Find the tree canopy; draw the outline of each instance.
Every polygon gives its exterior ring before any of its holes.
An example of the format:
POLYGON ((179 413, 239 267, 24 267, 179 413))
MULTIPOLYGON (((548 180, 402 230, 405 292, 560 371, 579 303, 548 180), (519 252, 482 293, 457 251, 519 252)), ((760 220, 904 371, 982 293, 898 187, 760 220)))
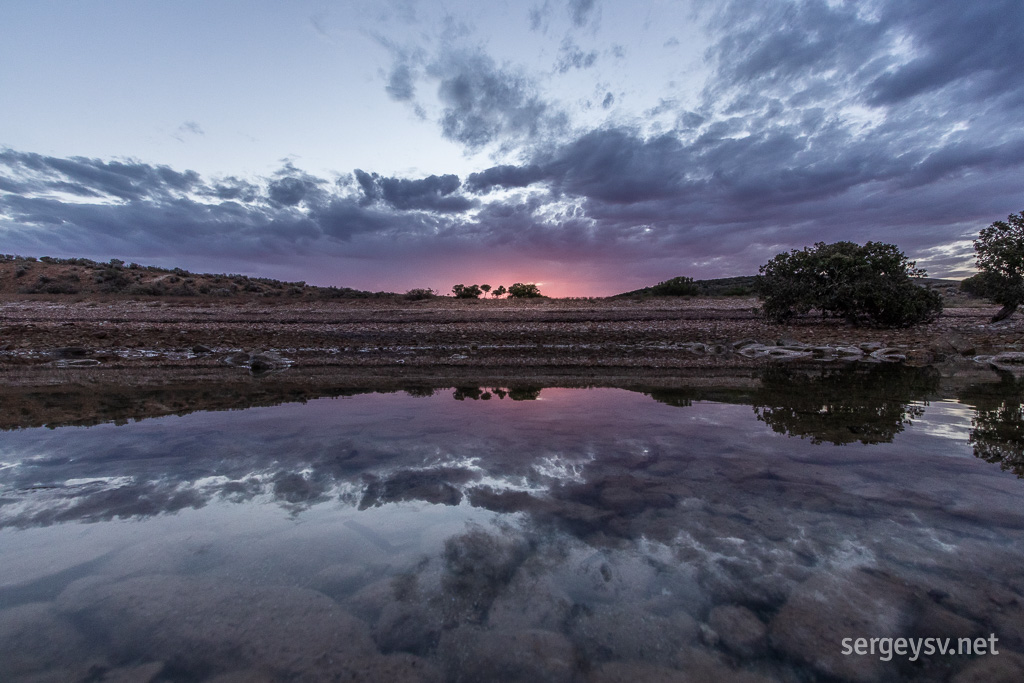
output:
POLYGON ((456 298, 465 299, 474 299, 479 298, 482 292, 481 287, 475 284, 471 285, 457 284, 453 286, 452 291, 456 298))
POLYGON ((895 245, 869 241, 863 246, 849 242, 825 243, 819 242, 812 247, 779 254, 760 269, 757 285, 763 312, 767 317, 778 322, 786 321, 797 315, 816 310, 825 316, 841 317, 853 324, 870 324, 886 327, 904 326, 934 320, 942 311, 942 301, 939 294, 916 284, 914 280, 925 276, 924 270, 917 269, 895 245))
POLYGON ((979 274, 963 282, 962 287, 966 290, 985 297, 1003 306, 993 319, 996 323, 1012 314, 1024 300, 1024 211, 1008 216, 1007 221, 996 221, 980 231, 978 239, 973 242, 979 274))
POLYGON ((510 298, 535 298, 543 296, 539 290, 538 285, 531 283, 513 283, 508 289, 508 294, 510 298))

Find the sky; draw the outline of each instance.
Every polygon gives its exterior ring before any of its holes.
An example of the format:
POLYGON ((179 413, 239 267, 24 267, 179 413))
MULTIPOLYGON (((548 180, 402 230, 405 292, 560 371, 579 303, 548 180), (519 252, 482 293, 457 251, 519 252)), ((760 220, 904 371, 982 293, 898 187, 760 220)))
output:
POLYGON ((876 240, 896 244, 933 277, 963 277, 973 272, 972 240, 981 228, 1024 209, 1024 5, 1020 0, 683 0, 373 1, 42 0, 0 3, 0 253, 95 258, 395 292, 424 287, 448 293, 453 284, 533 282, 553 296, 605 296, 683 275, 699 278, 751 275, 777 253, 819 242, 876 240))

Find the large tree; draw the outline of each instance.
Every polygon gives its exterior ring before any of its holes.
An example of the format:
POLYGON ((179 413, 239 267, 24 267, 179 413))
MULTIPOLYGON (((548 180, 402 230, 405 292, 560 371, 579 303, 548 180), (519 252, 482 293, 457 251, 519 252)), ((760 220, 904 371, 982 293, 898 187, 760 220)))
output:
POLYGON ((918 268, 894 245, 870 241, 862 246, 848 241, 831 244, 817 243, 812 247, 780 254, 761 267, 757 285, 764 315, 778 322, 785 322, 794 316, 816 310, 825 316, 841 317, 853 324, 866 323, 886 327, 904 326, 932 320, 942 312, 941 295, 914 283, 926 273, 918 268))
POLYGON ((982 229, 974 243, 979 274, 965 282, 965 288, 986 297, 1004 307, 991 320, 997 322, 1010 316, 1024 300, 1024 210, 1020 213, 1009 215, 1007 221, 995 221, 989 227, 982 229))

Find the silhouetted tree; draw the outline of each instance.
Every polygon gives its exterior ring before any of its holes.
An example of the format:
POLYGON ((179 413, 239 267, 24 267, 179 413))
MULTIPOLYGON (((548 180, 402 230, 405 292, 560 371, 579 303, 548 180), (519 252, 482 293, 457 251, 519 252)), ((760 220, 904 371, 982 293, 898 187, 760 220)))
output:
POLYGON ((480 285, 480 287, 483 292, 486 297, 487 293, 491 291, 491 286, 488 284, 484 284, 480 285))
POLYGON ((494 293, 493 296, 498 297, 504 296, 507 292, 506 288, 500 284, 498 287, 494 289, 494 293))
POLYGON ((544 296, 540 292, 536 284, 530 283, 526 284, 522 283, 515 283, 509 287, 508 292, 510 298, 536 298, 544 296))
POLYGON ((452 291, 456 298, 465 299, 472 299, 479 298, 481 294, 481 288, 475 284, 467 286, 462 284, 453 285, 452 291))

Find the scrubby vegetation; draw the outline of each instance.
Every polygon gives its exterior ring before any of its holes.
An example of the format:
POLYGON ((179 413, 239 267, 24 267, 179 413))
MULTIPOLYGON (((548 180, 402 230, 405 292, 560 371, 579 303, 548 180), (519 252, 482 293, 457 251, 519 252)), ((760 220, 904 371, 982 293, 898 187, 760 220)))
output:
POLYGON ((435 298, 437 294, 433 289, 427 288, 415 288, 407 291, 404 296, 405 299, 411 301, 417 301, 435 298))
MULTIPOLYGON (((198 274, 179 268, 168 269, 156 266, 145 266, 116 259, 101 263, 87 258, 28 257, 2 253, 0 257, 0 291, 22 294, 86 294, 123 295, 133 297, 219 297, 303 298, 317 300, 379 298, 392 298, 400 295, 384 292, 370 292, 344 287, 321 287, 308 285, 303 281, 292 282, 235 274, 198 274), (13 277, 8 281, 8 271, 13 277), (7 266, 14 266, 9 272, 7 266)), ((432 290, 411 290, 421 292, 432 290)))
POLYGON ((702 280, 697 280, 684 276, 679 276, 652 286, 620 294, 613 298, 631 298, 661 296, 750 296, 754 294, 755 276, 743 276, 702 280))
POLYGON ((689 296, 696 295, 699 289, 692 278, 684 276, 680 276, 659 283, 650 289, 653 296, 689 296))

